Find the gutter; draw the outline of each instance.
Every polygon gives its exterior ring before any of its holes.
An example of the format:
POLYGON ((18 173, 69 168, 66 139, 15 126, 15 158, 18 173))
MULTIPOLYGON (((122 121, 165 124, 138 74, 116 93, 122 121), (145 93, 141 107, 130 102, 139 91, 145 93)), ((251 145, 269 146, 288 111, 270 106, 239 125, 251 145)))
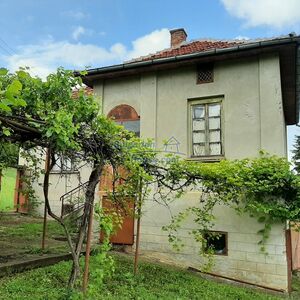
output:
MULTIPOLYGON (((253 49, 266 47, 283 45, 295 42, 295 43, 300 44, 300 36, 292 36, 287 38, 277 39, 272 40, 255 42, 246 44, 242 44, 228 48, 224 48, 214 49, 206 51, 189 54, 181 55, 170 57, 164 58, 160 58, 149 60, 122 64, 92 69, 87 70, 87 75, 83 76, 86 77, 109 72, 115 72, 125 70, 154 65, 180 61, 208 56, 212 56, 220 54, 230 53, 238 51, 252 50, 253 49)), ((80 76, 80 74, 77 70, 75 73, 76 76, 80 76)))

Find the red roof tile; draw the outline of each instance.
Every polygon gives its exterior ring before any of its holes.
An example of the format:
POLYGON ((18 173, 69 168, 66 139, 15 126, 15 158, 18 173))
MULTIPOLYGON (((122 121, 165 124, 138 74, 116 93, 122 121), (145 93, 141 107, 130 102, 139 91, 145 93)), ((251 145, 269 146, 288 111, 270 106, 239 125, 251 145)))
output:
POLYGON ((207 40, 199 40, 197 41, 193 41, 180 45, 179 47, 166 49, 150 55, 140 57, 136 59, 129 61, 129 63, 131 62, 144 61, 161 58, 165 58, 182 55, 195 53, 207 51, 213 49, 227 48, 235 46, 243 43, 246 42, 242 40, 230 41, 207 40))
MULTIPOLYGON (((93 89, 91 87, 87 86, 85 87, 84 88, 84 93, 88 96, 93 95, 93 89)), ((72 97, 74 98, 78 98, 78 96, 79 90, 75 89, 77 90, 73 90, 72 93, 72 97)))

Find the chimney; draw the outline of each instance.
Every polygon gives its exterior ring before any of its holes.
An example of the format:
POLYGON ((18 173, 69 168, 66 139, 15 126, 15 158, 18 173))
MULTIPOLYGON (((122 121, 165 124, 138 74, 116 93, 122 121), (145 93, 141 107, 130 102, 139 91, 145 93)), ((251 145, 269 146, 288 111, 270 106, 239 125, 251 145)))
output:
POLYGON ((171 46, 172 48, 178 46, 182 43, 186 41, 187 35, 187 34, 183 28, 178 28, 180 29, 176 29, 170 30, 171 40, 171 46))

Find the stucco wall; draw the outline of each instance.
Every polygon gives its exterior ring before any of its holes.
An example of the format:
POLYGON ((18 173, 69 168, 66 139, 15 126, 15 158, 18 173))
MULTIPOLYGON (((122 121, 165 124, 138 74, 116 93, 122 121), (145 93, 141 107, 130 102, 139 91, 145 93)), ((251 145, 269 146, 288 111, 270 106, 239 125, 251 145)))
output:
MULTIPOLYGON (((61 196, 75 188, 82 183, 88 181, 90 167, 83 163, 84 167, 80 168, 78 172, 68 173, 64 173, 54 172, 50 173, 50 177, 49 180, 50 184, 49 189, 49 203, 50 201, 52 211, 60 217, 61 213, 62 204, 60 200, 61 196)), ((33 187, 35 191, 36 196, 40 204, 35 208, 35 213, 43 217, 44 211, 44 204, 43 181, 44 177, 45 176, 41 175, 37 182, 34 182, 33 187)), ((39 166, 40 169, 44 169, 45 165, 46 156, 45 151, 40 151, 36 154, 41 157, 41 162, 39 166)), ((19 165, 27 165, 26 160, 20 155, 19 161, 19 165)))
MULTIPOLYGON (((277 55, 270 55, 247 59, 216 63, 214 71, 214 83, 196 84, 196 67, 183 68, 176 70, 145 74, 139 77, 106 80, 95 84, 95 92, 102 100, 103 112, 107 114, 114 107, 121 104, 128 104, 135 108, 141 118, 141 136, 147 138, 153 138, 157 148, 163 149, 163 141, 175 136, 179 143, 179 152, 183 153, 184 158, 188 153, 188 101, 218 96, 222 98, 223 110, 223 129, 225 158, 232 159, 250 157, 255 157, 261 149, 282 156, 286 156, 286 134, 282 104, 279 59, 277 55)), ((262 227, 254 219, 247 216, 238 216, 235 211, 227 207, 216 207, 215 212, 217 219, 215 230, 228 231, 228 256, 215 256, 215 265, 211 272, 222 275, 274 288, 287 290, 287 265, 285 251, 285 240, 284 223, 273 227, 267 246, 268 255, 261 254, 257 243, 259 239, 257 232, 262 227)), ((187 245, 181 253, 175 253, 169 245, 166 235, 162 232, 161 227, 169 222, 169 213, 167 209, 149 200, 144 207, 144 214, 142 220, 142 228, 141 247, 143 251, 155 252, 196 268, 201 265, 201 259, 198 254, 199 245, 195 245, 187 232, 194 224, 186 224, 181 233, 187 245)), ((171 207, 173 213, 198 203, 198 195, 192 191, 182 199, 173 203, 171 207)))

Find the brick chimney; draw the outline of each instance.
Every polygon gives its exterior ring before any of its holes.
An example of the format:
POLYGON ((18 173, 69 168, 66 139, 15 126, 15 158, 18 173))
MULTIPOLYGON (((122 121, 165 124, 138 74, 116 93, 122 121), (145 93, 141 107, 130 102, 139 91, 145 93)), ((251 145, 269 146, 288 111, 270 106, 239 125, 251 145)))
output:
POLYGON ((171 46, 172 48, 178 46, 182 43, 186 41, 187 35, 187 34, 183 28, 178 28, 180 29, 176 29, 170 30, 171 40, 171 46))

